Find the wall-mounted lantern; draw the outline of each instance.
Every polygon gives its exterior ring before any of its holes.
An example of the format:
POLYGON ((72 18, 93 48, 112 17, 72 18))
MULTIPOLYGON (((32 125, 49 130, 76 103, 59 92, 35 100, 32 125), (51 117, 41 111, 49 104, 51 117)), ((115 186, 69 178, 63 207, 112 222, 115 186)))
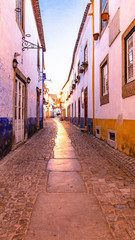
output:
POLYGON ((18 62, 15 57, 13 60, 13 66, 14 70, 17 68, 18 62))
POLYGON ((28 76, 27 78, 27 82, 28 84, 32 81, 31 80, 28 76))

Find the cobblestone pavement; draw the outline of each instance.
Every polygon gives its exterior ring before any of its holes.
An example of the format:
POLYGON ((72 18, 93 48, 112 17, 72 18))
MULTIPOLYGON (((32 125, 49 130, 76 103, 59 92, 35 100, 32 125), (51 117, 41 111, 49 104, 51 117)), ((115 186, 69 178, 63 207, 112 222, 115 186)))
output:
MULTIPOLYGON (((135 240, 135 159, 127 156, 110 147, 104 142, 87 133, 83 133, 70 123, 66 122, 61 122, 67 131, 82 167, 83 171, 80 174, 86 184, 87 192, 93 192, 98 200, 111 231, 116 240, 135 240)), ((21 147, 7 155, 0 163, 0 240, 24 240, 26 235, 37 196, 41 192, 43 192, 46 187, 48 173, 45 171, 48 160, 53 158, 53 150, 55 143, 55 139, 57 131, 57 126, 56 122, 51 119, 46 120, 45 129, 43 129, 38 132, 21 147)))
POLYGON ((44 189, 47 179, 47 174, 45 171, 46 165, 49 159, 53 157, 53 152, 55 136, 56 136, 57 126, 55 122, 47 120, 45 125, 45 129, 43 129, 38 132, 21 147, 7 155, 0 163, 0 240, 20 240, 24 239, 25 234, 28 228, 29 223, 32 212, 38 193, 44 189))
POLYGON ((63 125, 67 131, 70 138, 72 144, 75 149, 83 169, 84 170, 80 173, 87 187, 88 192, 94 191, 97 198, 108 223, 112 233, 115 239, 120 240, 135 240, 135 159, 128 156, 114 149, 113 149, 104 142, 87 133, 84 133, 71 124, 67 122, 63 122, 63 125))

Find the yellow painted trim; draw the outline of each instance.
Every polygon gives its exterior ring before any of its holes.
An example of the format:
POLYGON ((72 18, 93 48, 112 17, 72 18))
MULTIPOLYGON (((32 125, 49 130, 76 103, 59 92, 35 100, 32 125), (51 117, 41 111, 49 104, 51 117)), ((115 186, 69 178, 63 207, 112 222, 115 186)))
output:
MULTIPOLYGON (((94 38, 93 36, 92 46, 93 50, 92 55, 92 88, 93 104, 93 135, 95 135, 95 81, 94 77, 95 75, 94 68, 95 60, 94 45, 94 38)), ((93 0, 91 1, 92 3, 92 13, 87 14, 90 16, 92 16, 92 27, 93 35, 95 30, 94 21, 94 2, 93 0)))
POLYGON ((135 156, 135 120, 131 120, 115 119, 95 119, 95 126, 100 126, 101 130, 100 137, 101 135, 101 139, 105 140, 107 143, 107 130, 112 130, 117 132, 117 149, 124 152, 129 155, 134 156, 135 156))

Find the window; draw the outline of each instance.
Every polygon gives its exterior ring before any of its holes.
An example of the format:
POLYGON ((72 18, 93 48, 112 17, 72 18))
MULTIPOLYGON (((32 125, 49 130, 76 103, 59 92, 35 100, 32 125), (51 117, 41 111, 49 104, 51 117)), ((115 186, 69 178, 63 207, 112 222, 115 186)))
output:
POLYGON ((126 72, 126 81, 124 82, 128 83, 134 80, 135 80, 134 65, 135 67, 135 56, 134 56, 135 54, 133 54, 133 50, 135 47, 135 29, 132 30, 134 30, 133 34, 131 30, 131 32, 125 39, 125 49, 126 47, 125 51, 126 51, 125 57, 126 69, 125 68, 126 72))
POLYGON ((19 27, 22 27, 20 28, 24 30, 24 0, 17 0, 17 4, 16 7, 17 5, 16 10, 17 8, 16 15, 17 21, 19 25, 19 27))
POLYGON ((84 108, 84 89, 82 87, 81 94, 81 100, 82 108, 84 108))
POLYGON ((86 43, 84 50, 84 62, 88 62, 88 47, 86 43))
POLYGON ((108 81, 107 66, 107 60, 101 68, 101 76, 102 80, 101 78, 102 84, 102 94, 104 97, 107 93, 108 95, 108 81))
POLYGON ((78 76, 79 76, 80 64, 80 60, 78 63, 78 70, 77 68, 78 76))
POLYGON ((36 44, 38 45, 37 52, 37 66, 39 70, 40 68, 40 52, 39 43, 36 44))
POLYGON ((122 76, 123 76, 122 83, 122 97, 124 98, 129 97, 135 95, 135 20, 133 20, 133 21, 126 30, 122 36, 122 58, 123 62, 122 71, 123 71, 122 76))
POLYGON ((107 133, 107 143, 111 146, 116 149, 117 147, 117 132, 113 130, 109 130, 108 128, 107 133))
POLYGON ((108 0, 101 0, 101 32, 105 26, 107 22, 102 20, 102 13, 104 12, 108 12, 108 0))
POLYGON ((109 90, 108 75, 109 77, 108 70, 109 70, 108 65, 108 54, 107 56, 100 65, 101 81, 100 80, 101 84, 100 83, 101 88, 100 103, 101 105, 105 104, 109 102, 109 90))

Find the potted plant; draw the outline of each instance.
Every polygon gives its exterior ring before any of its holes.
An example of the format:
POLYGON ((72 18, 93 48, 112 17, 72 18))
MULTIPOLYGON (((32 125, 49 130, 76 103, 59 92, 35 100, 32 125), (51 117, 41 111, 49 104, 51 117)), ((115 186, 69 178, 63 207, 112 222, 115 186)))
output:
POLYGON ((80 79, 80 75, 78 75, 77 78, 78 82, 77 80, 78 83, 80 79))
POLYGON ((109 15, 108 12, 103 12, 102 15, 102 19, 103 21, 107 21, 109 19, 109 15))
POLYGON ((75 83, 72 84, 72 89, 75 89, 75 83))
POLYGON ((75 83, 79 82, 78 81, 77 77, 75 80, 75 83))
POLYGON ((100 33, 95 33, 93 34, 94 40, 98 40, 99 34, 100 33))
POLYGON ((79 73, 83 73, 84 72, 84 68, 80 67, 79 72, 79 73))
POLYGON ((82 61, 81 67, 85 69, 88 67, 88 61, 84 61, 83 63, 82 61))

